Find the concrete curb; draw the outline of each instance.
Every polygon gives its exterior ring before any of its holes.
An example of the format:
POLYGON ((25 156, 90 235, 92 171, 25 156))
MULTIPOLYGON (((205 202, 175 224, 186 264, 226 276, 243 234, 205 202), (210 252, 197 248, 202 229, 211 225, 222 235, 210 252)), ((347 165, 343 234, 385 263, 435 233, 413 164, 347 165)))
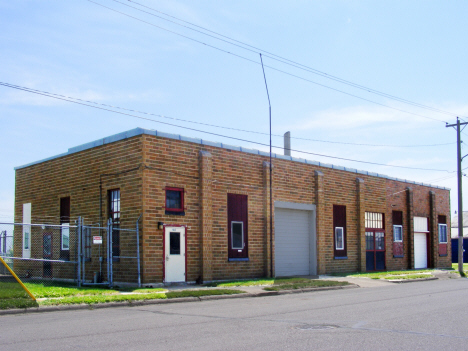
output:
POLYGON ((27 313, 39 313, 64 311, 89 310, 118 307, 132 307, 148 305, 176 303, 191 302, 199 302, 213 300, 240 298, 249 298, 273 296, 292 294, 314 292, 321 291, 346 289, 355 288, 359 288, 359 286, 351 283, 350 285, 325 287, 321 288, 309 288, 293 290, 271 291, 265 291, 254 293, 246 293, 227 295, 212 295, 196 297, 189 297, 166 299, 143 300, 119 302, 101 303, 90 305, 86 304, 72 305, 48 306, 24 309, 18 309, 0 310, 0 317, 4 315, 11 315, 27 313))
POLYGON ((431 277, 429 278, 411 279, 404 279, 396 280, 398 279, 392 280, 388 280, 388 282, 395 283, 406 283, 417 282, 426 281, 437 280, 440 278, 436 277, 431 277))

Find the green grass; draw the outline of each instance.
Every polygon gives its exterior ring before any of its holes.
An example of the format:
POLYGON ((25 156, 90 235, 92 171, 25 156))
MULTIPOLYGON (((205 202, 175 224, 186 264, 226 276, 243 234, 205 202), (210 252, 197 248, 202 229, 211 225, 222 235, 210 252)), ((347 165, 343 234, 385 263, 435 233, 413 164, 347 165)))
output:
POLYGON ((407 274, 405 275, 390 275, 383 277, 383 279, 390 280, 400 280, 415 279, 430 278, 433 276, 429 274, 407 274))
POLYGON ((39 302, 39 304, 44 306, 57 305, 87 304, 91 305, 99 303, 121 302, 128 301, 128 302, 135 301, 162 299, 169 299, 187 297, 198 297, 202 296, 225 295, 239 294, 244 292, 239 290, 217 289, 212 289, 210 290, 186 290, 166 292, 157 292, 142 294, 109 295, 83 296, 65 297, 58 299, 51 299, 39 302))
POLYGON ((38 306, 37 302, 32 299, 28 294, 21 286, 20 284, 13 280, 11 281, 0 281, 0 309, 17 308, 29 308, 38 306))
POLYGON ((426 273, 430 273, 434 270, 428 270, 424 269, 426 270, 417 270, 395 271, 376 272, 362 273, 352 273, 345 275, 348 277, 362 278, 381 279, 386 279, 386 277, 391 276, 399 275, 400 276, 406 275, 410 275, 426 273))
POLYGON ((345 282, 334 281, 328 280, 313 280, 306 278, 288 278, 284 279, 276 279, 273 285, 269 287, 265 287, 264 290, 269 291, 291 290, 309 288, 323 287, 342 286, 348 285, 351 283, 345 282))
POLYGON ((218 295, 230 295, 244 293, 246 292, 238 290, 230 289, 208 289, 206 290, 189 290, 173 291, 165 293, 166 297, 169 298, 193 297, 209 296, 218 295))
POLYGON ((18 283, 10 281, 6 282, 2 281, 0 284, 0 309, 19 308, 28 308, 41 306, 62 305, 108 303, 112 302, 135 301, 158 299, 167 299, 185 297, 196 297, 214 295, 239 294, 244 292, 239 290, 217 289, 189 290, 184 290, 167 292, 167 289, 159 288, 120 288, 119 291, 105 288, 87 287, 78 287, 60 283, 54 284, 28 283, 24 284, 39 301, 32 300, 22 287, 18 283))
POLYGON ((212 287, 229 287, 250 286, 256 286, 271 285, 274 283, 275 279, 271 278, 266 278, 262 279, 242 280, 241 280, 222 282, 216 282, 205 284, 205 286, 212 287))
MULTIPOLYGON (((468 274, 468 263, 463 263, 463 274, 462 272, 461 276, 466 277, 468 274)), ((452 263, 452 268, 456 271, 458 272, 458 263, 452 263)))

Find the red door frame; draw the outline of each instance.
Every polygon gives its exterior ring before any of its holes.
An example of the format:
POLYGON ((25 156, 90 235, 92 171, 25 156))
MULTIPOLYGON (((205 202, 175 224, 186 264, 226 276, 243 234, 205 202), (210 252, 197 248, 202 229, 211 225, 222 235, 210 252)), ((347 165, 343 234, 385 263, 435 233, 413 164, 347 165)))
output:
POLYGON ((185 225, 174 225, 164 224, 163 227, 163 273, 163 283, 165 280, 165 257, 166 237, 165 235, 166 227, 184 227, 185 229, 185 282, 187 282, 187 247, 188 227, 185 225))
POLYGON ((374 271, 385 271, 386 269, 386 254, 385 256, 386 248, 386 234, 384 229, 372 228, 365 228, 365 232, 373 232, 373 245, 374 249, 372 250, 367 250, 367 247, 366 249, 366 253, 369 252, 373 252, 374 264, 374 271), (376 247, 376 235, 375 237, 376 232, 381 232, 384 234, 383 241, 384 249, 377 250, 376 247), (376 253, 379 252, 383 252, 384 254, 384 268, 380 270, 376 269, 377 265, 376 258, 376 253))

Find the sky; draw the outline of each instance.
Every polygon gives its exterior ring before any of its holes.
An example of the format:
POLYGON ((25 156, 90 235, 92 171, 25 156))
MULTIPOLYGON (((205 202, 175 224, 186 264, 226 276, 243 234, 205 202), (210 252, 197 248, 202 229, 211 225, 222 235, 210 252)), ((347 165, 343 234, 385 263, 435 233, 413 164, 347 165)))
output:
MULTIPOLYGON (((72 0, 68 1, 0 0, 0 94, 1 141, 0 146, 0 222, 12 222, 14 213, 15 167, 63 153, 69 148, 138 127, 268 151, 269 107, 260 58, 262 54, 271 107, 273 146, 283 146, 283 133, 291 131, 292 156, 384 174, 389 176, 451 188, 452 215, 457 208, 456 155, 456 131, 445 123, 455 123, 457 116, 468 121, 468 87, 467 2, 459 0, 367 1, 332 0, 328 1, 204 0, 72 0), (16 89, 12 86, 55 94, 63 100, 16 89), (337 159, 328 156, 369 162, 373 164, 337 159), (118 114, 107 110, 123 112, 130 115, 118 114)), ((465 204, 468 199, 468 183, 463 193, 465 204)), ((461 136, 468 141, 468 128, 461 136)), ((468 147, 462 147, 463 154, 468 153, 468 147)))

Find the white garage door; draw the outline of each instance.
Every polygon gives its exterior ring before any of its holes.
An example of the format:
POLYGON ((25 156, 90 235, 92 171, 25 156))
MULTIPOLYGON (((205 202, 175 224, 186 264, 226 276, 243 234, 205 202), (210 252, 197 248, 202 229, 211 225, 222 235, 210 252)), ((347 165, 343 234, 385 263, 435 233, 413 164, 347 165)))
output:
POLYGON ((315 269, 316 265, 312 264, 312 273, 310 259, 316 260, 315 254, 311 258, 311 217, 312 211, 279 208, 275 208, 275 276, 282 276, 305 275, 316 274, 315 269))
POLYGON ((427 268, 427 248, 426 233, 414 233, 414 255, 415 269, 427 268))

